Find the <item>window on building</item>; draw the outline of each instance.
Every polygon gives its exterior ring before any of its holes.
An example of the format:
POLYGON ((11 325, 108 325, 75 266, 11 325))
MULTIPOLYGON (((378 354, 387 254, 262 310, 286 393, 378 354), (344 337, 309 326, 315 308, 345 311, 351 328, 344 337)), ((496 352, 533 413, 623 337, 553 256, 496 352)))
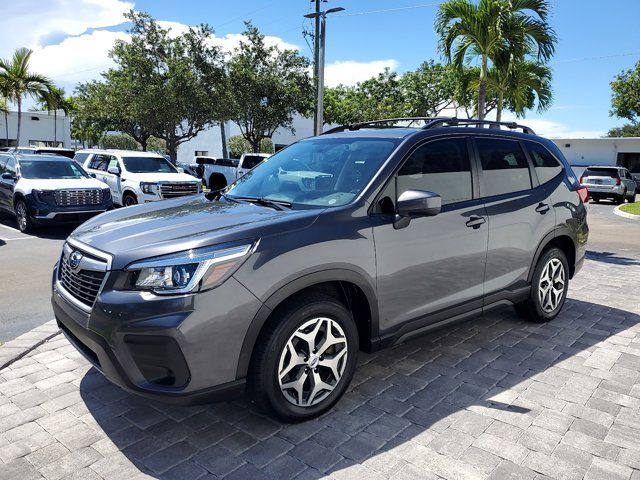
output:
POLYGON ((441 196, 443 205, 469 200, 473 198, 471 171, 466 138, 453 138, 430 142, 423 145, 413 152, 399 171, 397 177, 397 196, 408 190, 419 190, 435 192, 441 196))
POLYGON ((534 142, 526 142, 527 148, 530 154, 540 184, 545 183, 557 176, 562 171, 562 167, 556 158, 541 144, 534 142))
POLYGON ((527 161, 518 141, 495 138, 478 138, 476 141, 483 171, 483 196, 490 196, 526 190, 532 187, 531 179, 527 161))
POLYGON ((208 151, 195 150, 194 156, 207 156, 209 155, 208 151))

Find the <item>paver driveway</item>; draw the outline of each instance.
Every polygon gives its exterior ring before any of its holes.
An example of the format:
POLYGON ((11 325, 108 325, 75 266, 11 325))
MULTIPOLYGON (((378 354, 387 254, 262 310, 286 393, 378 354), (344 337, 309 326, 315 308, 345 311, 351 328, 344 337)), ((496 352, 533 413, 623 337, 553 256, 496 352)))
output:
POLYGON ((572 285, 566 309, 554 322, 544 325, 525 324, 508 308, 470 322, 441 331, 375 355, 363 355, 350 391, 332 412, 317 420, 293 426, 282 425, 256 414, 243 402, 188 408, 172 407, 139 399, 106 382, 60 335, 0 372, 0 478, 25 480, 35 478, 163 478, 194 479, 209 475, 230 478, 367 478, 544 478, 640 478, 640 432, 640 261, 593 253, 572 285))

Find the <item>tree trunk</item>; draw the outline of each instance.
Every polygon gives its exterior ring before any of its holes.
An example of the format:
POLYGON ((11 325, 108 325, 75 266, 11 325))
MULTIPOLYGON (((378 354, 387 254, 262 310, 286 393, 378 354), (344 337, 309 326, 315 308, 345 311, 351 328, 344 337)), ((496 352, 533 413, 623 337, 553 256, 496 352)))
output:
POLYGON ((8 119, 8 114, 7 110, 4 111, 5 125, 6 145, 6 147, 9 147, 9 138, 8 119))
POLYGON ((260 140, 262 139, 258 139, 256 142, 255 138, 253 141, 250 141, 252 148, 253 153, 259 153, 260 149, 260 140))
POLYGON ((16 144, 17 147, 20 146, 21 120, 22 104, 22 102, 21 97, 18 97, 17 101, 18 111, 17 133, 16 144))
POLYGON ((223 158, 228 158, 228 151, 227 144, 225 127, 225 123, 224 122, 220 122, 221 141, 222 145, 222 154, 223 158))
POLYGON ((57 109, 55 109, 54 112, 54 147, 57 146, 57 109))
POLYGON ((140 138, 137 142, 141 145, 142 151, 146 152, 148 147, 148 137, 146 138, 140 138))
POLYGON ((165 140, 166 144, 166 151, 170 158, 170 161, 175 165, 177 162, 177 149, 178 145, 176 144, 175 140, 172 136, 171 139, 167 139, 165 140))
POLYGON ((482 58, 482 62, 480 72, 479 88, 478 101, 478 120, 484 120, 485 114, 486 95, 487 89, 486 75, 487 71, 487 56, 483 54, 482 58))
POLYGON ((501 121, 502 111, 503 110, 504 96, 502 92, 500 92, 498 97, 497 104, 496 121, 499 122, 501 121))

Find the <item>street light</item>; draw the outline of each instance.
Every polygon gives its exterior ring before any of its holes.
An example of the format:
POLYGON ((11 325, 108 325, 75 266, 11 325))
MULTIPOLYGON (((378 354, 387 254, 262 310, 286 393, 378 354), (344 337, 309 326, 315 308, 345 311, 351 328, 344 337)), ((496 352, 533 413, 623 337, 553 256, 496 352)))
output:
POLYGON ((343 7, 335 7, 321 12, 309 13, 303 17, 312 19, 319 18, 320 20, 320 32, 318 41, 319 43, 319 51, 317 60, 318 64, 316 68, 317 72, 317 90, 316 113, 315 117, 316 121, 314 128, 314 134, 317 135, 321 134, 323 129, 323 110, 324 88, 324 75, 325 53, 326 25, 326 16, 329 14, 339 12, 345 10, 343 7))

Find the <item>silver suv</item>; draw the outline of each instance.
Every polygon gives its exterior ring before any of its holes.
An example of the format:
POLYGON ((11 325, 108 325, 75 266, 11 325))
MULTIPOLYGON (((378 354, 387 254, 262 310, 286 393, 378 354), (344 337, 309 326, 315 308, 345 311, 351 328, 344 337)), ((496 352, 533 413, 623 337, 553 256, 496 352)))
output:
POLYGON ((580 179, 580 183, 588 188, 590 196, 595 202, 599 202, 602 198, 609 198, 620 204, 626 200, 630 203, 635 202, 636 186, 636 182, 628 170, 622 167, 608 166, 590 166, 585 170, 580 179))

